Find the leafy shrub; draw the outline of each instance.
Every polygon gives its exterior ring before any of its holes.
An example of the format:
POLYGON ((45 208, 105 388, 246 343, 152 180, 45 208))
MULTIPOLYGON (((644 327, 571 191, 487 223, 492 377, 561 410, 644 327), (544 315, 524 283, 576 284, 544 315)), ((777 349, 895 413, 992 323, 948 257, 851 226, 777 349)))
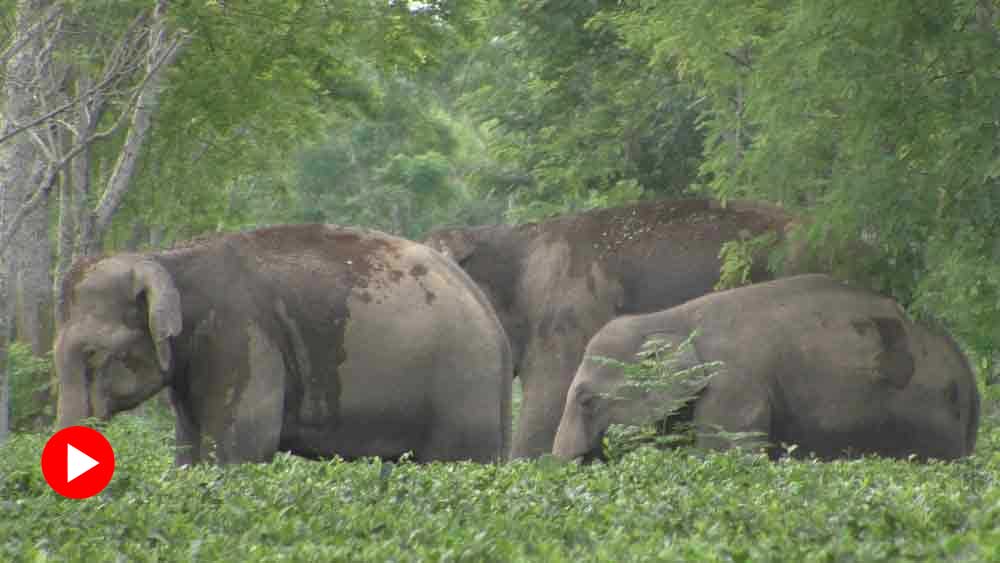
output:
POLYGON ((54 416, 52 405, 43 400, 51 386, 54 370, 51 352, 42 357, 35 356, 28 345, 18 342, 11 342, 8 348, 9 359, 8 368, 8 376, 10 380, 11 406, 11 425, 16 431, 39 427, 54 416))
POLYGON ((777 240, 775 233, 766 233, 755 237, 725 242, 720 249, 719 257, 722 261, 720 273, 720 278, 715 287, 716 290, 729 289, 747 285, 754 265, 760 261, 766 259, 768 251, 773 248, 777 240))
POLYGON ((608 459, 619 459, 625 454, 643 446, 664 447, 690 443, 692 438, 690 425, 669 420, 688 408, 722 366, 722 362, 709 362, 683 367, 677 365, 680 355, 691 349, 697 332, 693 332, 689 337, 676 346, 661 339, 652 338, 642 344, 634 362, 624 362, 611 358, 596 356, 590 359, 622 370, 625 380, 614 392, 604 396, 612 401, 626 401, 642 395, 655 394, 658 408, 654 409, 650 418, 631 425, 612 425, 603 441, 604 452, 608 459))
POLYGON ((116 450, 118 468, 109 487, 98 496, 81 501, 62 499, 46 487, 37 462, 46 436, 17 433, 0 451, 0 561, 25 561, 473 561, 995 561, 1000 559, 1000 434, 997 426, 984 427, 978 454, 958 462, 922 464, 875 458, 825 463, 808 460, 770 461, 741 451, 705 452, 684 448, 662 451, 645 448, 626 455, 617 463, 582 466, 545 460, 494 465, 462 463, 385 463, 372 459, 313 461, 281 454, 270 464, 173 468, 169 430, 140 417, 120 416, 103 429, 116 450))

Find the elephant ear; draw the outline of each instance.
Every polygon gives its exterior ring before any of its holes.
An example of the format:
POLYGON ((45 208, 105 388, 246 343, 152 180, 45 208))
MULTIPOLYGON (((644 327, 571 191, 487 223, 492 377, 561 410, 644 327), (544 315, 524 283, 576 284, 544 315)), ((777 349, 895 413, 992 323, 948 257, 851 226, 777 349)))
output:
POLYGON ((456 263, 461 264, 471 256, 475 250, 475 242, 471 233, 464 229, 453 229, 451 230, 441 231, 431 234, 426 241, 427 245, 450 258, 456 263))
MULTIPOLYGON (((712 369, 702 373, 691 373, 687 378, 671 379, 652 389, 643 389, 633 388, 630 398, 612 406, 609 416, 611 423, 632 425, 641 424, 648 424, 676 414, 688 403, 697 399, 707 385, 712 369)), ((690 335, 677 332, 662 331, 646 335, 643 340, 644 346, 656 346, 669 345, 672 349, 668 351, 667 366, 673 373, 705 365, 693 341, 688 341, 690 335)))
POLYGON ((136 299, 144 293, 148 308, 147 314, 150 334, 151 334, 161 370, 165 372, 170 370, 172 363, 172 355, 170 339, 180 334, 182 327, 182 319, 180 297, 171 276, 162 265, 150 259, 144 259, 133 265, 133 295, 136 299))

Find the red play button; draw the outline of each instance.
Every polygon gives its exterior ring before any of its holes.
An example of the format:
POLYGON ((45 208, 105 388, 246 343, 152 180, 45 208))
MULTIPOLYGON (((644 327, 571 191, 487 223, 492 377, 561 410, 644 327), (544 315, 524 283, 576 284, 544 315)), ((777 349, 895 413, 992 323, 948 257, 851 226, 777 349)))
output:
POLYGON ((105 488, 110 481, 115 469, 115 457, 110 443, 98 431, 82 426, 72 426, 59 431, 48 440, 42 452, 41 463, 43 474, 50 487, 62 496, 79 499, 91 497, 105 488))

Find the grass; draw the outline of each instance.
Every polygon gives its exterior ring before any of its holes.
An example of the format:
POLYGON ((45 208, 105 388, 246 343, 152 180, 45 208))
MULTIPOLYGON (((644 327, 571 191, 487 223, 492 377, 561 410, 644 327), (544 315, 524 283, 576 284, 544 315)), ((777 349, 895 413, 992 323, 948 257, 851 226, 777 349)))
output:
POLYGON ((118 468, 110 486, 98 496, 81 502, 60 498, 45 485, 38 462, 46 435, 19 434, 0 449, 0 561, 756 561, 1000 561, 1000 423, 994 414, 984 423, 976 456, 959 462, 922 464, 876 459, 823 463, 808 461, 773 462, 744 453, 706 453, 684 448, 672 451, 638 450, 613 463, 583 467, 547 459, 503 465, 382 463, 377 460, 312 462, 284 454, 268 465, 172 467, 172 434, 164 419, 121 416, 104 430, 116 449, 118 468))

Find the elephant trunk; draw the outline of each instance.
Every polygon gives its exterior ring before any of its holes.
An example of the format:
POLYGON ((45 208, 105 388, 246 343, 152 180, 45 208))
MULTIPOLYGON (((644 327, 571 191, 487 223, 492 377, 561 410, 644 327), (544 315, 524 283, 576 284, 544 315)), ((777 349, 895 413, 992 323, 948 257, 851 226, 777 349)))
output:
POLYGON ((95 416, 105 418, 109 415, 106 400, 96 395, 100 394, 93 384, 94 379, 90 371, 85 352, 80 344, 63 332, 56 343, 55 365, 59 378, 59 392, 57 410, 57 428, 63 428, 76 424, 86 418, 95 416))
MULTIPOLYGON (((578 413, 567 412, 559 425, 554 442, 552 453, 555 457, 568 461, 582 457, 590 450, 583 422, 578 413)), ((569 405, 567 411, 573 408, 569 405)))

